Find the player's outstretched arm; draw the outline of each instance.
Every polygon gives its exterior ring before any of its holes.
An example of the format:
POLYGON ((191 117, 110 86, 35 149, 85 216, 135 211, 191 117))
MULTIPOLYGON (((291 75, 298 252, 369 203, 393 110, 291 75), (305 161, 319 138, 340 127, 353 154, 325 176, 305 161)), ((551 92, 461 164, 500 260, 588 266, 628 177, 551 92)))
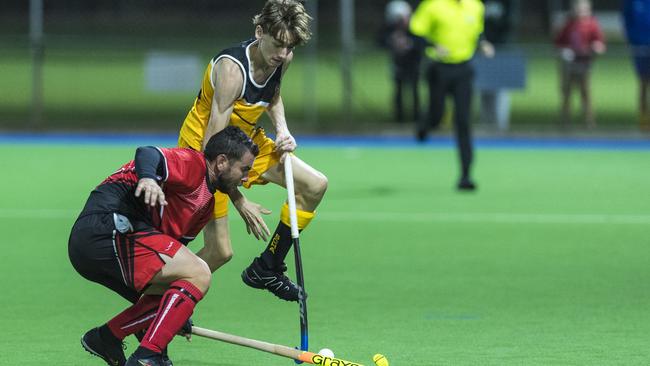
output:
MULTIPOLYGON (((235 101, 239 98, 242 93, 244 80, 243 71, 235 62, 227 58, 223 58, 215 65, 212 75, 212 79, 214 82, 214 92, 210 116, 204 138, 203 146, 205 146, 210 137, 222 130, 228 125, 234 106, 235 101)), ((261 215, 270 214, 270 211, 258 204, 247 200, 237 188, 228 193, 229 197, 246 224, 247 230, 249 234, 253 234, 257 239, 267 240, 270 235, 270 232, 261 215)))
POLYGON ((262 215, 267 215, 272 212, 261 205, 251 201, 247 200, 239 190, 236 189, 229 193, 229 197, 242 218, 246 224, 248 234, 254 235, 256 239, 260 240, 267 241, 270 236, 270 231, 262 217, 262 215))

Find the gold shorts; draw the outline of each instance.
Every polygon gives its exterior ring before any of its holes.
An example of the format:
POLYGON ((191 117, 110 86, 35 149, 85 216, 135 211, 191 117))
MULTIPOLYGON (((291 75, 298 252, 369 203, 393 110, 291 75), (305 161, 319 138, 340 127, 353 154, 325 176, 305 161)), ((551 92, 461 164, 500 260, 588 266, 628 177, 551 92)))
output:
MULTIPOLYGON (((280 155, 274 151, 275 147, 274 141, 267 137, 263 128, 256 128, 253 132, 251 137, 254 143, 258 145, 259 149, 259 154, 255 159, 251 170, 249 171, 248 180, 244 185, 245 188, 249 188, 255 184, 266 184, 269 182, 262 178, 263 173, 279 163, 280 155)), ((228 210, 228 204, 229 200, 226 194, 217 191, 215 194, 214 218, 219 218, 227 216, 228 210)), ((190 147, 189 143, 180 136, 178 143, 179 147, 190 147)))

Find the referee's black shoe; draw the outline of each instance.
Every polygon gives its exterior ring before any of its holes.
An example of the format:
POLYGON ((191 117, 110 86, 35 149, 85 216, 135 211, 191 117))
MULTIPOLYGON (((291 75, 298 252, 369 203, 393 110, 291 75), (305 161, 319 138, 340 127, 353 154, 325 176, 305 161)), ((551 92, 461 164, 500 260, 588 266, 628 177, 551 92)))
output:
POLYGON ((471 179, 467 178, 461 178, 459 181, 457 186, 458 190, 463 191, 473 191, 477 189, 476 185, 471 179))
POLYGON ((288 278, 283 272, 283 268, 276 270, 272 270, 265 267, 260 258, 255 258, 250 266, 245 269, 242 273, 241 276, 244 283, 251 287, 259 289, 266 289, 279 298, 288 301, 298 301, 300 288, 288 278))
POLYGON ((418 128, 416 132, 415 138, 418 143, 424 143, 426 142, 428 137, 428 133, 426 129, 418 128))
POLYGON ((108 337, 102 337, 99 328, 93 328, 84 334, 81 339, 81 345, 85 350, 94 355, 103 359, 109 366, 124 366, 126 361, 123 349, 124 349, 124 344, 117 339, 105 339, 108 337))

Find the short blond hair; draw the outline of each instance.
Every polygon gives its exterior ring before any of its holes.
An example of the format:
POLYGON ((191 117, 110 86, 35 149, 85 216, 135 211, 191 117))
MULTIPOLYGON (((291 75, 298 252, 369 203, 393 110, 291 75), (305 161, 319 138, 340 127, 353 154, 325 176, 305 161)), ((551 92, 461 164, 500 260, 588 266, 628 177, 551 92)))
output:
POLYGON ((302 3, 296 0, 268 0, 260 13, 254 16, 253 21, 253 25, 261 27, 263 31, 278 40, 293 45, 301 45, 307 42, 311 38, 310 25, 311 18, 307 13, 302 3))

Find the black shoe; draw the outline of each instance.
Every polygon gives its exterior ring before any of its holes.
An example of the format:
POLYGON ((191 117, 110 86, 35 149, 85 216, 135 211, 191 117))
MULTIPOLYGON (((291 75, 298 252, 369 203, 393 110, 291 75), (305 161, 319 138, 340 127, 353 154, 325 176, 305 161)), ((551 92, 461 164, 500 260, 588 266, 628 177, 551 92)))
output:
MULTIPOLYGON (((173 364, 171 360, 168 356, 168 350, 169 349, 165 348, 162 353, 162 357, 163 363, 164 366, 173 366, 173 364)), ((181 330, 181 333, 191 333, 191 329, 193 325, 191 318, 190 317, 181 330)), ((146 333, 146 330, 142 330, 134 334, 138 340, 140 343, 144 337, 146 333)), ((180 335, 184 336, 186 335, 182 334, 180 335)))
POLYGON ((467 178, 463 178, 458 182, 457 189, 463 191, 473 191, 477 188, 476 185, 471 179, 467 178))
POLYGON ((116 340, 106 340, 101 337, 99 330, 99 328, 93 328, 84 334, 81 339, 81 344, 84 349, 90 353, 103 359, 109 366, 124 366, 126 361, 123 349, 124 349, 123 343, 116 340))
POLYGON ((266 289, 281 299, 288 301, 298 301, 300 290, 298 286, 292 282, 289 278, 285 276, 282 270, 269 270, 264 267, 259 258, 255 258, 250 266, 243 271, 241 276, 244 283, 251 287, 259 289, 266 289))
POLYGON ((162 355, 161 354, 162 360, 162 365, 165 366, 173 366, 173 362, 171 360, 168 355, 167 349, 164 349, 162 355))
POLYGON ((423 129, 418 129, 416 132, 416 140, 418 143, 422 143, 426 142, 427 138, 427 131, 423 129))
POLYGON ((172 362, 167 355, 163 355, 162 360, 162 365, 165 366, 173 366, 173 364, 172 362))
POLYGON ((130 356, 126 362, 125 366, 167 366, 163 358, 160 354, 148 357, 139 357, 134 354, 130 356))

